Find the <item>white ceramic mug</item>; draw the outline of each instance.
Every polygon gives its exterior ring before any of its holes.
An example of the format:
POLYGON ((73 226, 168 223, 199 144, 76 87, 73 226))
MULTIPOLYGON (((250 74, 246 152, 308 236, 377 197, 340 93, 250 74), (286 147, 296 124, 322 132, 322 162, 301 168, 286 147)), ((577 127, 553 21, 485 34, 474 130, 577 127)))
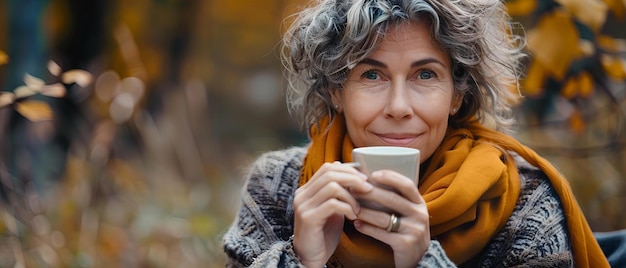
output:
MULTIPOLYGON (((390 146, 372 146, 370 147, 362 147, 353 149, 353 161, 358 170, 371 177, 372 172, 380 170, 393 170, 403 175, 412 180, 417 187, 417 185, 419 178, 419 168, 420 150, 413 148, 390 146)), ((389 210, 378 204, 361 200, 363 206, 385 211, 389 211, 389 210)))

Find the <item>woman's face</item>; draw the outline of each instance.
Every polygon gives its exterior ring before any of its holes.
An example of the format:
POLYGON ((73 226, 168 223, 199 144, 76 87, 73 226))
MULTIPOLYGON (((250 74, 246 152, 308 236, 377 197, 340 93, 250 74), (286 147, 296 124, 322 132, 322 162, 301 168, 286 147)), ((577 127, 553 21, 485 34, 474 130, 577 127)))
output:
POLYGON ((459 108, 462 97, 454 93, 454 87, 449 56, 431 39, 429 25, 425 23, 410 23, 406 22, 390 28, 380 47, 352 68, 342 89, 332 90, 332 100, 340 106, 339 110, 345 117, 348 132, 351 139, 356 147, 385 145, 418 148, 421 152, 421 163, 429 158, 441 143, 445 135, 449 116, 459 108))

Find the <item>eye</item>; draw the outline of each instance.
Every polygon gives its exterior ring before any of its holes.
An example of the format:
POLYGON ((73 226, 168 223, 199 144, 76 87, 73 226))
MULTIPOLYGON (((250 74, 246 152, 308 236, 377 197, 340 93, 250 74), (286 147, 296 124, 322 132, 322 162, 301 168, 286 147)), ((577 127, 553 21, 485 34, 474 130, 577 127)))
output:
POLYGON ((371 80, 375 80, 379 78, 379 74, 374 70, 367 70, 369 71, 365 71, 361 76, 363 78, 371 80))
POLYGON ((421 80, 426 80, 431 79, 436 77, 436 75, 433 71, 429 70, 423 70, 425 71, 421 71, 418 75, 418 78, 421 80))

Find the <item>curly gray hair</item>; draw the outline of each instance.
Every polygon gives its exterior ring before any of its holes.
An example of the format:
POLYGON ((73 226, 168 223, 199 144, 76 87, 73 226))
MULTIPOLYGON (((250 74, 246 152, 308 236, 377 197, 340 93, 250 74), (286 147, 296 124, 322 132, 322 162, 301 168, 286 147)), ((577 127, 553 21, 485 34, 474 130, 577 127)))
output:
POLYGON ((351 67, 376 49, 389 27, 402 22, 426 20, 431 26, 433 37, 451 58, 455 89, 464 96, 461 108, 450 120, 451 125, 460 126, 474 118, 500 131, 509 132, 514 120, 511 109, 513 104, 520 99, 518 81, 522 72, 520 63, 523 56, 523 38, 513 34, 513 26, 501 0, 317 0, 313 5, 294 15, 295 19, 284 35, 281 55, 288 83, 287 99, 290 112, 298 113, 303 127, 310 128, 326 115, 337 116, 332 107, 330 89, 341 88, 351 67))

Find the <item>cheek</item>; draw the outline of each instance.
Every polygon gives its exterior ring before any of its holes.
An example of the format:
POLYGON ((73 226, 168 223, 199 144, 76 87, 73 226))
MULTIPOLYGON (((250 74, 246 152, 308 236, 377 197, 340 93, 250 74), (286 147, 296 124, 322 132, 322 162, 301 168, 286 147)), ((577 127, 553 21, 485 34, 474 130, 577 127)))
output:
POLYGON ((420 162, 423 162, 430 158, 440 145, 445 137, 446 132, 447 128, 447 123, 430 129, 430 132, 427 139, 424 141, 426 142, 420 150, 421 150, 420 158, 420 162))
POLYGON ((449 117, 449 113, 448 109, 443 109, 443 107, 438 107, 427 111, 423 113, 422 119, 432 128, 443 126, 447 126, 447 124, 449 117))
POLYGON ((361 94, 351 93, 343 94, 344 106, 343 113, 345 117, 347 129, 350 137, 355 146, 359 147, 371 144, 368 140, 367 129, 380 115, 384 106, 375 99, 370 98, 361 94))
POLYGON ((450 99, 441 98, 436 100, 432 99, 425 101, 420 101, 420 103, 417 107, 417 114, 425 123, 431 127, 434 127, 442 125, 446 125, 449 117, 450 109, 450 99))
POLYGON ((437 102, 439 105, 424 105, 420 111, 419 117, 428 127, 428 134, 424 144, 423 145, 422 153, 420 157, 422 162, 429 158, 440 145, 444 138, 447 130, 449 117, 449 110, 450 106, 449 103, 437 102))
POLYGON ((344 114, 348 131, 355 145, 359 145, 359 144, 364 137, 367 127, 374 121, 375 121, 380 112, 372 106, 368 105, 363 105, 368 102, 359 102, 362 104, 357 104, 357 101, 351 105, 346 106, 344 110, 344 114))

